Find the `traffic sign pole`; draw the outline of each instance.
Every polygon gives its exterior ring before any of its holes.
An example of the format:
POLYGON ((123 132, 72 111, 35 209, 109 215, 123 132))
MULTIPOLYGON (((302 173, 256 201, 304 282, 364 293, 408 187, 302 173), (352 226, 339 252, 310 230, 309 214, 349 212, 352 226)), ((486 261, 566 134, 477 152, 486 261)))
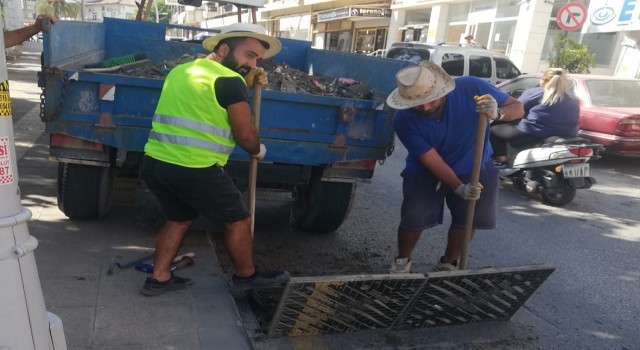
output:
MULTIPOLYGON (((31 211, 21 206, 11 106, 8 77, 5 54, 0 54, 0 229, 0 280, 3 284, 0 288, 0 349, 66 349, 61 320, 46 310, 41 285, 33 252, 37 247, 38 241, 28 233, 27 220, 31 218, 31 211)), ((4 48, 4 38, 0 35, 0 47, 4 48)), ((5 26, 0 18, 0 29, 5 26)))

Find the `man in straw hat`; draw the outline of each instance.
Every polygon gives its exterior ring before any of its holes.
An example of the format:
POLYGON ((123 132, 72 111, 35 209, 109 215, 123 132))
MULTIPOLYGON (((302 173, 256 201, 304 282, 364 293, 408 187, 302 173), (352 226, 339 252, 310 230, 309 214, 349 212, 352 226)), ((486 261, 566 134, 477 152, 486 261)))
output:
POLYGON ((260 59, 272 57, 281 50, 281 42, 265 34, 265 29, 257 24, 237 23, 224 28, 219 35, 206 39, 203 43, 204 48, 211 52, 207 57, 176 66, 167 76, 153 117, 152 128, 145 149, 142 175, 149 188, 159 200, 166 222, 157 235, 153 275, 147 278, 141 293, 148 296, 159 295, 167 291, 186 288, 193 283, 188 279, 175 276, 170 269, 170 265, 194 219, 201 214, 215 222, 224 224, 224 243, 235 269, 232 281, 237 289, 246 289, 284 283, 290 278, 287 271, 257 271, 254 265, 250 213, 241 198, 241 194, 224 168, 237 142, 250 155, 260 160, 265 156, 266 148, 261 144, 257 130, 252 121, 247 87, 252 88, 255 84, 266 85, 265 71, 255 68, 260 59))
POLYGON ((519 101, 505 94, 490 84, 478 78, 470 76, 453 79, 439 66, 424 60, 420 64, 407 67, 399 71, 396 76, 397 88, 387 97, 387 104, 397 110, 394 117, 394 128, 400 140, 408 151, 405 167, 401 174, 403 178, 403 201, 401 209, 401 219, 398 230, 398 257, 393 261, 390 273, 408 273, 411 268, 411 255, 423 230, 443 223, 443 209, 445 199, 452 217, 445 253, 434 266, 437 271, 457 269, 457 264, 463 249, 466 201, 477 199, 474 221, 474 229, 493 229, 496 223, 496 204, 499 179, 497 170, 490 159, 492 152, 488 136, 485 140, 480 179, 481 186, 473 186, 469 184, 474 152, 478 121, 482 114, 493 120, 514 120, 523 116, 523 106, 519 101), (474 98, 479 96, 477 104, 474 98))

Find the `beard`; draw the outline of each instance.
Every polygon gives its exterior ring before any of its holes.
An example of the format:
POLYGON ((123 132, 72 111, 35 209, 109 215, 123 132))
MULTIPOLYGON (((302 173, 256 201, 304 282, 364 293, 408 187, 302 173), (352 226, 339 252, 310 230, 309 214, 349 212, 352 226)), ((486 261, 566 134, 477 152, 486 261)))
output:
POLYGON ((229 52, 220 62, 222 65, 242 75, 242 76, 246 76, 252 68, 246 65, 240 65, 233 55, 233 52, 229 52))

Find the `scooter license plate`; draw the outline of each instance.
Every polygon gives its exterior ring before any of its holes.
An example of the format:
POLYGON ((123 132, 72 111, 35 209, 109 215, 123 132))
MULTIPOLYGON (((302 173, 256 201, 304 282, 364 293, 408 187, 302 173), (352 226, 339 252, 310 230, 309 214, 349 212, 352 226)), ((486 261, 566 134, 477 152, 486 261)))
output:
POLYGON ((565 178, 590 177, 590 165, 587 163, 583 163, 579 164, 567 164, 563 165, 563 174, 565 178))

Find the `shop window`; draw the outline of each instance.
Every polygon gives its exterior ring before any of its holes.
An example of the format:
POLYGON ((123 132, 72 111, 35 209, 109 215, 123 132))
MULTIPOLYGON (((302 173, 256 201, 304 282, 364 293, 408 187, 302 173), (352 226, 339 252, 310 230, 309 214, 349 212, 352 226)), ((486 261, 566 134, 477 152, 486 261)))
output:
POLYGON ((375 50, 379 50, 387 48, 386 47, 387 30, 386 28, 376 29, 376 35, 375 50))
POLYGON ((330 50, 339 51, 344 51, 349 52, 351 49, 351 35, 350 31, 341 31, 337 32, 330 32, 326 34, 327 36, 326 42, 327 46, 326 49, 330 50))
POLYGON ((366 30, 357 30, 356 36, 355 53, 362 53, 366 54, 374 51, 375 49, 376 31, 371 29, 366 30))
POLYGON ((492 61, 490 57, 487 56, 471 55, 469 57, 469 75, 470 75, 482 78, 491 78, 492 72, 492 61))
POLYGON ((448 22, 454 22, 467 21, 469 13, 470 7, 470 3, 460 3, 458 4, 451 4, 449 8, 448 22))
POLYGON ((466 28, 466 24, 459 24, 455 25, 450 25, 448 28, 446 41, 450 43, 459 43, 459 42, 464 35, 466 28))
POLYGON ((520 5, 520 1, 506 0, 498 0, 496 11, 496 18, 512 17, 516 17, 519 15, 520 5))
POLYGON ((595 54, 595 64, 603 66, 611 66, 613 57, 618 42, 617 37, 618 33, 600 33, 584 34, 581 40, 579 31, 563 32, 557 25, 555 18, 551 18, 542 52, 541 59, 548 61, 553 53, 555 41, 562 35, 566 35, 576 42, 587 45, 589 52, 595 54))
POLYGON ((494 27, 493 39, 490 44, 491 49, 494 51, 509 55, 511 46, 514 36, 517 21, 513 20, 514 21, 509 21, 505 21, 495 22, 494 27))
POLYGON ((618 42, 617 37, 617 33, 594 33, 590 34, 584 34, 582 40, 582 44, 587 45, 589 52, 595 54, 595 63, 598 65, 603 65, 607 66, 611 64, 611 61, 618 42))

